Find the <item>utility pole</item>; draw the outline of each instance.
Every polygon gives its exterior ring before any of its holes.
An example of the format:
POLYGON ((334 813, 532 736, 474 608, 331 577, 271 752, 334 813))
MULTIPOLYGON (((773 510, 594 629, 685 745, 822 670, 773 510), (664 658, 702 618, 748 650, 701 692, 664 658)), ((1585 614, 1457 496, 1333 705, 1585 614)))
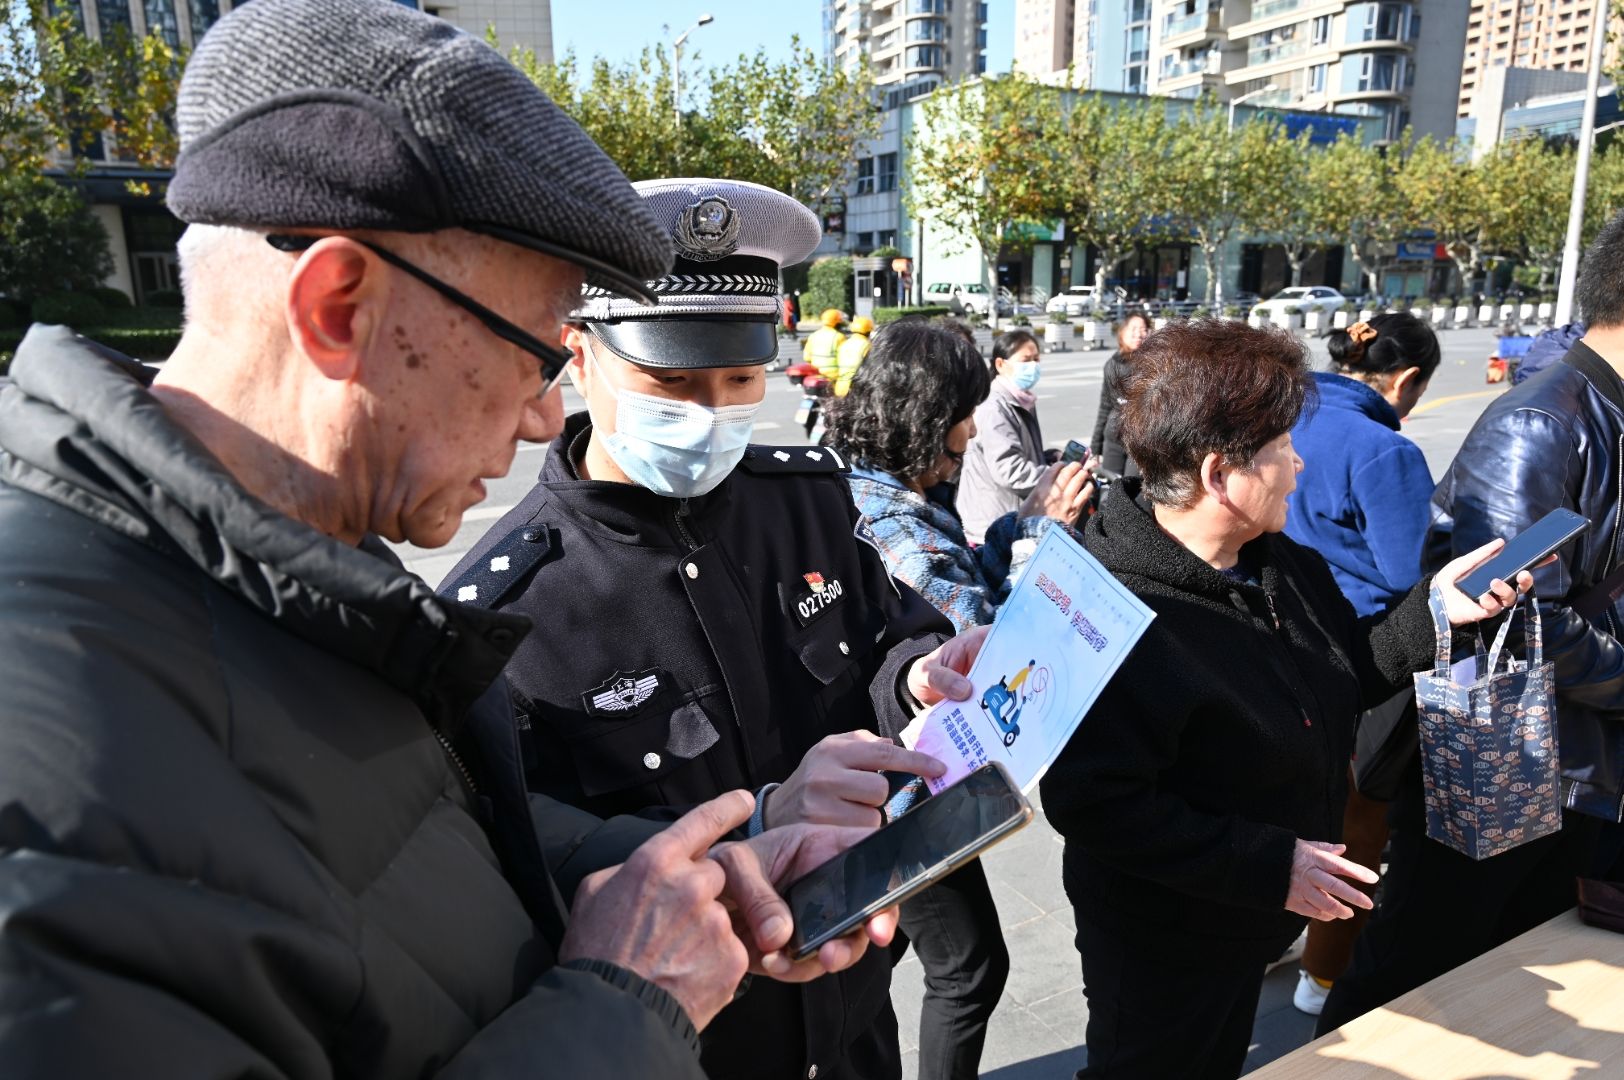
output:
POLYGON ((1594 140, 1597 102, 1609 17, 1605 11, 1599 11, 1593 27, 1586 96, 1584 103, 1568 225, 1560 272, 1554 324, 1560 326, 1572 321, 1575 291, 1589 170, 1594 140))

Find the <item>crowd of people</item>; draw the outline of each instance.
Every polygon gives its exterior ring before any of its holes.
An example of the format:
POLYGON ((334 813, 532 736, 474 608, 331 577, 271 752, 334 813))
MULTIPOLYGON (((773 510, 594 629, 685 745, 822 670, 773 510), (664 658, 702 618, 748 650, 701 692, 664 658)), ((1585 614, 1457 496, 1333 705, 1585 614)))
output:
POLYGON ((1624 418, 1624 214, 1602 230, 1580 277, 1585 339, 1487 410, 1437 489, 1400 426, 1440 362, 1432 331, 1404 314, 1357 324, 1332 342, 1334 371, 1315 373, 1293 334, 1217 319, 1122 327, 1092 443, 1116 482, 1102 499, 1096 468, 1047 448, 1037 417, 1041 344, 1017 329, 982 355, 953 321, 906 320, 843 338, 837 312, 806 343, 834 387, 820 443, 763 448, 750 435, 779 346, 781 268, 806 259, 822 233, 816 216, 779 191, 720 177, 627 181, 610 160, 497 52, 435 19, 386 0, 259 0, 222 18, 191 57, 176 110, 183 145, 167 199, 187 228, 179 249, 188 325, 161 370, 130 361, 58 326, 29 330, 0 407, 0 1070, 8 1076, 510 1077, 901 1078, 891 969, 910 946, 925 972, 919 1076, 972 1078, 1012 963, 984 869, 976 862, 799 960, 785 887, 918 802, 943 763, 901 746, 900 731, 925 706, 971 695, 967 671, 1039 539, 1064 529, 1158 615, 1041 784, 1047 817, 1060 833, 1088 1009, 1086 1077, 1235 1077, 1242 1067, 1265 969, 1312 923, 1297 999, 1327 1026, 1353 1018, 1572 904, 1573 877, 1611 865, 1624 806, 1618 497, 1624 418), (1536 582, 1558 684, 1565 818, 1562 832, 1478 863, 1424 837, 1415 751, 1382 787, 1350 766, 1362 731, 1414 732, 1411 674, 1432 662, 1434 605, 1458 628, 1501 616, 1536 582), (550 443, 538 481, 434 589, 405 570, 382 540, 444 546, 525 441, 550 443), (1575 507, 1593 527, 1555 563, 1468 597, 1455 583, 1552 506, 1575 507), (566 418, 555 386, 567 377, 586 407, 566 418), (1373 901, 1390 816, 1390 869, 1373 901))

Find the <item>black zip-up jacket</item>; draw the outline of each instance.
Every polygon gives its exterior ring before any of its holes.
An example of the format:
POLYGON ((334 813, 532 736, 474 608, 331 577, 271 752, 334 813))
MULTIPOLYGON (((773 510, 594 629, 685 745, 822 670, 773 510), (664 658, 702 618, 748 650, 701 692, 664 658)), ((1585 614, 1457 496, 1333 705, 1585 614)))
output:
POLYGON ((1580 340, 1563 359, 1496 399, 1478 419, 1433 495, 1433 534, 1428 543, 1438 560, 1467 552, 1498 537, 1513 537, 1553 509, 1565 506, 1590 520, 1590 527, 1560 550, 1558 563, 1533 571, 1543 624, 1545 656, 1554 666, 1564 806, 1611 821, 1624 820, 1624 648, 1618 634, 1624 623, 1624 601, 1613 601, 1592 623, 1569 607, 1624 561, 1624 386, 1607 363, 1580 340))
MULTIPOLYGON (((536 487, 477 544, 441 588, 448 595, 532 617, 549 632, 520 647, 508 669, 516 708, 525 718, 533 745, 532 788, 602 816, 687 806, 727 790, 784 781, 820 738, 859 728, 894 736, 912 716, 901 681, 910 663, 952 635, 952 625, 913 591, 891 579, 851 498, 841 457, 822 447, 752 447, 733 474, 704 496, 679 501, 630 484, 580 480, 574 464, 591 436, 589 416, 580 412, 550 449, 536 487)), ((889 958, 874 949, 853 970, 797 988, 760 980, 704 1032, 703 1062, 712 1078, 771 1078, 887 1075, 894 1066, 868 1060, 880 1040, 896 1055, 894 1021, 876 1024, 889 1008, 889 958)))
POLYGON ((528 621, 444 602, 375 543, 347 548, 251 498, 146 389, 153 372, 53 327, 34 327, 22 344, 0 404, 0 1076, 19 1077, 291 1078, 701 1077, 696 1037, 677 1003, 657 987, 610 965, 554 965, 567 914, 563 897, 586 872, 619 862, 658 825, 623 819, 607 823, 523 791, 514 726, 498 676, 528 621))
POLYGON ((1239 963, 1273 959, 1303 927, 1304 919, 1285 910, 1295 840, 1339 841, 1355 720, 1363 709, 1389 698, 1432 661, 1435 640, 1424 581, 1388 614, 1361 621, 1343 596, 1322 557, 1281 534, 1266 534, 1241 549, 1243 563, 1256 569, 1262 585, 1247 584, 1215 570, 1162 531, 1139 496, 1139 481, 1129 480, 1090 522, 1085 535, 1086 548, 1157 614, 1041 784, 1048 821, 1065 837, 1064 884, 1080 916, 1155 949, 1182 951, 1196 942, 1204 955, 1229 955, 1239 963))
POLYGON ((1092 452, 1107 471, 1118 475, 1138 475, 1128 471, 1129 460, 1120 439, 1122 382, 1126 375, 1128 362, 1117 349, 1106 361, 1102 373, 1101 395, 1090 443, 1092 452))

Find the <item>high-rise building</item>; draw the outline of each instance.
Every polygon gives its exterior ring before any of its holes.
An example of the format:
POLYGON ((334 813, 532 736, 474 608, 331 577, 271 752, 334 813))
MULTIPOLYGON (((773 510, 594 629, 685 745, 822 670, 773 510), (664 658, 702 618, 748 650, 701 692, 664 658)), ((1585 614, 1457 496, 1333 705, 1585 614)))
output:
POLYGON ((554 56, 550 7, 550 0, 397 0, 407 5, 442 18, 481 39, 492 30, 504 55, 514 47, 532 50, 540 63, 552 63, 554 56))
MULTIPOLYGON (((1474 99, 1487 82, 1486 76, 1493 68, 1518 68, 1557 71, 1586 71, 1588 64, 1592 29, 1610 6, 1610 0, 1471 0, 1458 102, 1458 116, 1472 116, 1474 99)), ((1617 60, 1617 44, 1612 45, 1611 59, 1617 60)))
POLYGON ((987 3, 969 0, 824 0, 825 54, 836 62, 853 68, 866 56, 876 85, 907 84, 922 93, 939 84, 985 73, 987 3))
POLYGON ((1152 35, 1151 0, 1016 0, 1015 64, 1021 71, 1045 81, 1060 81, 1069 68, 1076 87, 1141 94, 1149 91, 1152 35))

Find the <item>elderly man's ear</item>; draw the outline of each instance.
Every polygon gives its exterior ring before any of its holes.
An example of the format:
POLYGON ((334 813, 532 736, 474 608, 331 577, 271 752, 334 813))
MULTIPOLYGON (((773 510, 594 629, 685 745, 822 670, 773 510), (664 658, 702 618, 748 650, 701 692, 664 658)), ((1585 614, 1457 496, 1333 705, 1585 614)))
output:
POLYGON ((362 245, 344 237, 326 237, 301 255, 293 269, 287 293, 286 319, 293 342, 326 377, 338 380, 354 379, 358 373, 361 361, 381 327, 380 322, 386 310, 389 285, 384 263, 362 245))

